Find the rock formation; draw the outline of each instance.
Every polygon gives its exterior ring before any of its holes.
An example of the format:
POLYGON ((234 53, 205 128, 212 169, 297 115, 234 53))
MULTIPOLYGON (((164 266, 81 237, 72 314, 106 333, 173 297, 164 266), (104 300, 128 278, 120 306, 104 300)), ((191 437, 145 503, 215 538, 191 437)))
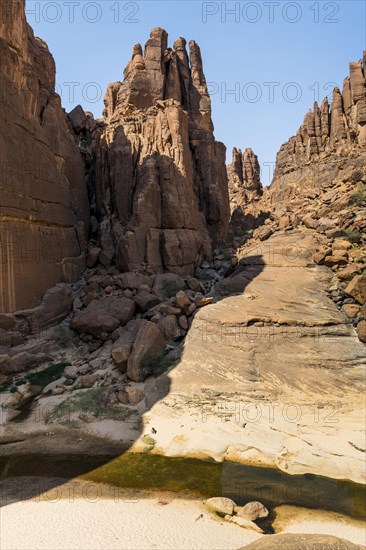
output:
POLYGON ((38 306, 47 289, 60 282, 73 282, 78 278, 84 267, 89 214, 82 159, 66 121, 59 97, 55 92, 55 66, 54 61, 45 43, 34 35, 25 18, 24 8, 25 0, 11 0, 1 4, 0 35, 0 55, 1 59, 0 78, 1 97, 0 122, 0 171, 1 175, 0 224, 0 312, 9 312, 38 306))
POLYGON ((350 76, 344 79, 342 94, 336 86, 333 92, 333 97, 330 105, 326 96, 320 107, 315 101, 313 110, 309 110, 305 117, 302 125, 295 136, 291 137, 279 150, 271 189, 274 202, 279 201, 288 196, 302 193, 305 188, 315 188, 333 180, 347 167, 351 167, 354 171, 364 169, 366 158, 366 83, 365 76, 366 50, 362 59, 358 63, 350 62, 350 76))
POLYGON ((140 44, 134 45, 132 57, 124 72, 124 81, 111 84, 107 88, 103 121, 89 131, 91 118, 84 117, 87 131, 79 130, 79 136, 84 136, 87 145, 85 155, 89 163, 93 190, 91 201, 95 208, 93 213, 99 224, 99 255, 94 258, 106 266, 114 260, 121 271, 135 270, 144 266, 157 273, 166 270, 185 275, 193 274, 194 268, 204 259, 211 258, 211 245, 222 242, 226 236, 229 219, 229 205, 225 164, 225 146, 214 139, 210 100, 203 71, 200 49, 194 41, 189 42, 189 60, 186 50, 186 41, 181 37, 168 49, 167 34, 163 29, 157 28, 152 31, 143 53, 140 44))
POLYGON ((243 154, 240 149, 234 148, 232 154, 232 163, 227 168, 229 180, 229 185, 232 189, 232 193, 236 190, 241 193, 246 202, 259 198, 263 193, 263 188, 260 179, 260 167, 257 156, 256 156, 251 148, 247 148, 243 154))
POLYGON ((258 216, 258 212, 256 212, 256 203, 263 194, 263 187, 260 178, 260 166, 257 157, 251 148, 247 148, 243 154, 240 149, 234 148, 232 154, 232 163, 227 166, 231 216, 231 227, 234 234, 239 234, 243 231, 252 229, 256 227, 264 221, 263 216, 258 216))
MULTIPOLYGON (((314 110, 308 112, 297 134, 281 147, 278 154, 273 180, 270 187, 266 188, 260 201, 251 201, 245 208, 246 217, 252 208, 262 217, 270 213, 263 226, 254 231, 254 241, 249 242, 251 247, 255 246, 253 242, 266 240, 277 230, 289 231, 297 228, 310 229, 326 237, 327 243, 312 250, 314 263, 324 265, 333 271, 334 279, 329 291, 330 295, 356 328, 361 341, 366 342, 365 302, 366 298, 366 279, 364 274, 366 266, 366 219, 365 215, 366 199, 366 124, 365 109, 366 105, 365 52, 364 63, 350 63, 350 78, 345 78, 342 95, 335 87, 330 111, 327 97, 319 108, 315 103, 314 110)), ((228 173, 240 173, 236 155, 228 173)), ((246 253, 244 248, 238 255, 246 253)))

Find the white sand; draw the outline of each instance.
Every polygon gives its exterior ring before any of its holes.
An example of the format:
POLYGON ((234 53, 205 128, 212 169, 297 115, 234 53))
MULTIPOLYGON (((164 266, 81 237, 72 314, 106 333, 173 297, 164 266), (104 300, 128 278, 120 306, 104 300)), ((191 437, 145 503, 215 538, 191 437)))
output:
MULTIPOLYGON (((74 486, 67 484, 50 491, 32 499, 10 503, 1 508, 0 539, 0 550, 61 550, 134 549, 138 550, 151 549, 202 549, 229 550, 238 548, 260 538, 260 534, 245 530, 235 525, 213 519, 206 511, 201 501, 178 498, 170 493, 156 493, 149 498, 146 494, 119 492, 103 485, 87 484, 78 482, 76 492, 74 486), (98 490, 100 499, 96 502, 90 502, 98 499, 98 490)), ((5 495, 10 495, 11 491, 6 487, 5 495)), ((12 494, 17 494, 19 489, 15 489, 12 494)))
MULTIPOLYGON (((201 501, 179 498, 171 493, 155 493, 151 494, 121 491, 102 485, 77 481, 65 484, 28 500, 19 499, 18 489, 6 487, 4 492, 6 505, 1 508, 1 526, 0 548, 4 550, 41 550, 45 549, 56 550, 138 549, 215 550, 234 550, 258 539, 261 535, 226 522, 213 519, 206 511, 201 501), (9 498, 10 494, 17 495, 18 499, 9 498)), ((317 518, 315 510, 308 515, 306 510, 298 509, 294 514, 289 506, 280 511, 278 523, 285 527, 284 532, 328 533, 360 543, 364 542, 363 523, 324 511, 317 518)))

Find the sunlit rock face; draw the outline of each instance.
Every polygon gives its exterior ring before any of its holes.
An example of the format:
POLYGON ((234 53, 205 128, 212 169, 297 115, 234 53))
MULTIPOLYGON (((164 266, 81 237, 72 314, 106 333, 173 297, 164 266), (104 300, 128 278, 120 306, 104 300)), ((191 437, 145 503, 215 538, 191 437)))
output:
POLYGON ((318 187, 337 178, 342 170, 351 169, 364 171, 366 160, 366 82, 365 78, 366 50, 361 61, 350 63, 349 76, 344 79, 342 92, 336 87, 333 92, 331 102, 326 96, 320 106, 315 101, 313 109, 306 114, 303 122, 296 135, 283 144, 277 155, 276 164, 273 181, 271 186, 273 202, 278 202, 286 198, 300 193, 305 189, 318 187))
POLYGON ((0 312, 9 312, 38 306, 47 289, 60 282, 72 282, 78 277, 84 268, 86 240, 89 212, 82 159, 74 138, 68 127, 59 97, 55 92, 55 66, 53 58, 44 42, 35 36, 25 19, 24 0, 8 0, 1 5, 0 30, 0 104, 0 175, 0 312))
POLYGON ((229 219, 229 203, 225 162, 225 146, 214 139, 210 100, 203 71, 200 49, 194 41, 189 42, 189 57, 186 48, 186 41, 181 37, 168 49, 168 35, 163 29, 157 28, 152 31, 143 51, 139 44, 134 46, 131 60, 124 71, 124 81, 109 84, 105 98, 104 119, 91 134, 91 147, 95 180, 95 197, 94 202, 99 219, 100 259, 106 265, 115 261, 120 270, 125 271, 139 268, 143 265, 156 272, 167 270, 185 275, 192 274, 196 265, 211 255, 211 246, 225 240, 229 219))

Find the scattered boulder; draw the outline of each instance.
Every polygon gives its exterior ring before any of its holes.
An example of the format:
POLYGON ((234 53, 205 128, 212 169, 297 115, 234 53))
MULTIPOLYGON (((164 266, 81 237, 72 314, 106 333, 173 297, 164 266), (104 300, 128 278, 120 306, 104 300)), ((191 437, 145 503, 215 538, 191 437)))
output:
POLYGON ((344 304, 342 308, 346 315, 351 318, 353 317, 357 317, 360 311, 360 306, 356 304, 344 304))
POLYGON ((244 505, 239 511, 237 515, 250 521, 254 521, 258 519, 268 517, 269 513, 268 509, 261 503, 257 501, 253 501, 244 505))
POLYGON ((181 315, 178 320, 179 325, 183 330, 187 330, 188 328, 188 321, 186 316, 185 315, 181 315))
POLYGON ((81 376, 78 381, 78 386, 79 384, 81 388, 92 388, 98 379, 98 376, 94 374, 86 374, 82 376, 81 376))
POLYGON ((73 295, 69 284, 59 283, 47 291, 43 297, 40 305, 33 309, 20 311, 16 312, 15 317, 20 320, 26 319, 32 334, 36 334, 43 330, 60 322, 68 315, 72 308, 73 300, 73 295))
POLYGON ((158 320, 157 324, 163 336, 166 341, 179 339, 181 336, 181 332, 178 323, 176 315, 168 315, 158 320))
POLYGON ((153 374, 158 362, 162 356, 164 351, 165 342, 160 330, 154 323, 146 320, 140 320, 137 333, 128 359, 127 370, 127 376, 132 380, 136 382, 143 382, 149 375, 153 374))
POLYGON ((183 278, 178 275, 174 273, 165 273, 163 274, 159 274, 155 276, 153 286, 153 292, 162 300, 175 296, 178 291, 185 289, 185 283, 183 278))
POLYGON ((0 374, 6 374, 4 375, 11 374, 17 372, 15 367, 13 365, 11 357, 7 354, 3 354, 1 355, 0 356, 0 374))
POLYGON ((184 291, 180 291, 176 294, 175 298, 176 306, 181 309, 183 310, 190 306, 192 304, 191 303, 187 295, 184 291))
POLYGON ((204 288, 201 282, 195 278, 191 277, 188 277, 186 280, 188 288, 196 292, 204 292, 204 288))
POLYGON ((65 367, 64 372, 64 376, 69 379, 72 380, 76 379, 78 375, 78 368, 75 366, 70 365, 70 366, 65 367))
POLYGON ((88 268, 93 268, 98 262, 99 257, 101 250, 99 247, 94 247, 89 250, 89 251, 87 255, 86 263, 88 268))
POLYGON ((326 257, 331 255, 332 250, 330 248, 326 248, 320 250, 313 255, 313 259, 315 263, 319 265, 323 265, 326 257))
POLYGON ((128 397, 128 401, 130 405, 134 406, 141 402, 144 398, 144 392, 139 388, 135 386, 125 386, 125 391, 128 397))
POLYGON ((1 406, 5 409, 17 409, 20 405, 23 399, 23 396, 18 392, 14 392, 9 395, 1 406))
POLYGON ((51 395, 62 395, 65 391, 63 387, 61 386, 57 386, 51 390, 51 395))
POLYGON ((259 239, 261 241, 267 240, 274 232, 273 228, 269 226, 262 226, 254 231, 253 236, 255 239, 259 239))
POLYGON ((135 272, 126 272, 117 276, 117 280, 121 282, 123 289, 138 290, 141 285, 146 285, 151 289, 151 280, 149 276, 141 273, 135 272))
POLYGON ((71 323, 72 328, 83 334, 90 334, 97 338, 103 335, 103 333, 109 333, 116 329, 119 325, 125 325, 133 316, 135 309, 135 305, 134 301, 124 297, 120 298, 104 297, 98 300, 94 300, 88 305, 86 309, 81 311, 75 315, 71 323))
POLYGON ((344 239, 337 239, 333 242, 332 247, 332 249, 335 250, 341 249, 342 250, 350 250, 348 249, 352 248, 352 244, 348 241, 344 239))
POLYGON ((125 373, 127 370, 128 359, 130 355, 132 348, 134 342, 141 323, 141 320, 132 320, 123 328, 118 330, 122 331, 121 332, 119 338, 115 342, 112 349, 112 357, 116 365, 120 372, 125 373))
POLYGON ((205 501, 205 504, 210 511, 215 513, 223 517, 227 515, 232 516, 234 513, 234 509, 236 505, 234 501, 229 498, 225 497, 212 497, 205 501))
POLYGON ((363 304, 366 302, 366 276, 361 274, 362 275, 356 275, 348 285, 344 292, 348 295, 355 299, 358 303, 363 304))
POLYGON ((345 280, 355 275, 360 273, 361 268, 359 264, 348 264, 344 269, 338 270, 337 275, 337 277, 341 280, 345 280))
POLYGON ((347 258, 343 256, 339 255, 336 256, 332 255, 328 255, 324 260, 324 265, 331 267, 341 265, 346 265, 347 263, 347 258))
POLYGON ((144 292, 140 292, 133 297, 133 299, 136 304, 140 310, 140 311, 145 312, 159 304, 160 302, 159 298, 154 294, 148 293, 150 292, 142 291, 144 292))

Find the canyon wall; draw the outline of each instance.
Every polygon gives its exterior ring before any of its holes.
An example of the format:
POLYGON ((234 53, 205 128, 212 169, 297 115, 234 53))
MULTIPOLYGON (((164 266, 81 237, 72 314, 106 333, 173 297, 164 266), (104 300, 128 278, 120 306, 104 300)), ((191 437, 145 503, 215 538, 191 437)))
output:
POLYGON ((24 6, 25 0, 8 0, 1 4, 0 31, 0 152, 0 313, 38 306, 47 289, 60 282, 72 282, 76 280, 84 268, 89 211, 82 158, 67 123, 59 96, 55 92, 55 63, 45 43, 34 35, 25 18, 24 6))
POLYGON ((365 76, 366 50, 358 63, 350 62, 350 75, 344 79, 342 93, 338 88, 334 89, 331 104, 326 96, 320 107, 315 101, 314 108, 307 113, 297 133, 282 145, 277 155, 275 171, 271 187, 272 202, 276 203, 289 197, 300 195, 306 190, 319 188, 326 183, 330 183, 346 171, 363 172, 366 162, 366 83, 365 76))
POLYGON ((152 31, 143 51, 140 43, 134 46, 131 59, 124 72, 124 80, 109 85, 106 93, 103 120, 96 123, 89 115, 83 122, 81 113, 71 112, 70 116, 89 169, 88 173, 93 219, 97 222, 96 243, 100 249, 99 257, 94 254, 91 263, 98 261, 106 266, 115 262, 122 272, 143 268, 157 272, 168 270, 183 275, 191 275, 202 260, 211 258, 211 247, 226 239, 230 214, 225 159, 225 146, 214 139, 210 100, 203 71, 200 49, 194 41, 189 42, 189 57, 184 37, 175 41, 173 48, 168 48, 168 36, 164 29, 157 28, 152 31))

